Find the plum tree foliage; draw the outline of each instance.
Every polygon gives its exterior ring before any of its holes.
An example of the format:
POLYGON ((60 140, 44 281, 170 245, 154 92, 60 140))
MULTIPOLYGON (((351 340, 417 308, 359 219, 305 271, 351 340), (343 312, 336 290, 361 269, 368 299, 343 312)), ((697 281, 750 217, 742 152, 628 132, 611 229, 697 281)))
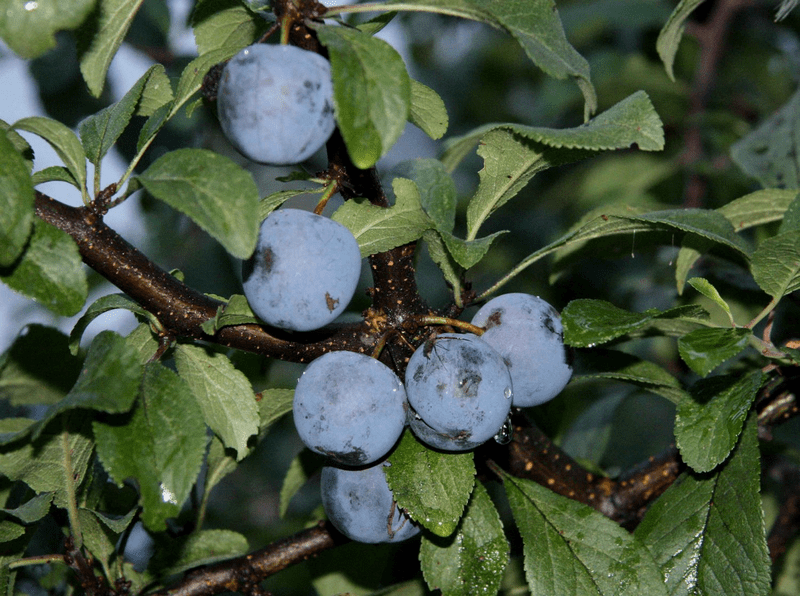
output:
POLYGON ((797 291, 800 287, 799 31, 795 6, 734 0, 630 1, 412 0, 343 5, 312 0, 197 0, 190 20, 198 55, 176 55, 167 41, 170 20, 162 2, 135 0, 38 1, 0 4, 0 39, 29 64, 48 115, 0 122, 0 279, 51 314, 51 324, 26 324, 0 359, 0 593, 128 594, 421 594, 530 593, 558 595, 798 594, 799 517, 797 291), (443 407, 488 387, 509 403, 508 385, 523 398, 499 413, 474 445, 427 412, 408 410, 401 380, 420 357, 447 368, 452 354, 473 343, 494 354, 496 380, 471 356, 432 387, 443 407), (268 63, 285 81, 306 89, 284 108, 247 77, 231 82, 238 54, 247 47, 309 57, 331 71, 323 121, 285 113, 302 99, 319 99, 304 60, 268 63), (122 46, 143 50, 153 65, 128 89, 106 89, 109 65, 122 46), (345 231, 343 245, 326 232, 309 239, 285 222, 260 238, 260 224, 280 219, 314 197, 315 220, 345 231), (136 248, 107 225, 104 217, 125 202, 139 203, 147 240, 136 248), (300 421, 328 424, 350 446, 319 447, 300 421), (105 324, 110 310, 127 310, 137 321, 132 331, 85 331, 105 324), (250 154, 241 138, 266 133, 280 158, 250 154), (343 293, 303 309, 302 291, 330 283, 343 293), (41 167, 31 147, 35 140, 52 146, 60 165, 41 167), (355 431, 382 444, 362 469, 355 431), (102 183, 110 152, 124 158, 124 172, 111 184, 102 183), (264 280, 276 271, 298 279, 284 296, 264 280), (374 501, 349 477, 363 475, 379 490, 374 501), (295 164, 277 169, 245 160, 232 146, 258 161, 295 164), (270 318, 261 302, 288 310, 270 318), (347 452, 336 468, 325 455, 347 452), (245 107, 258 125, 237 120, 245 107))

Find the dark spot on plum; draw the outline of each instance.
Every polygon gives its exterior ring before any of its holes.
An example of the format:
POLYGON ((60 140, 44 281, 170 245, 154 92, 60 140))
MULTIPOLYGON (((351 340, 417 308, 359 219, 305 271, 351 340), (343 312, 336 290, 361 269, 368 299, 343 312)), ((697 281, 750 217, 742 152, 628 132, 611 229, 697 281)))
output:
POLYGON ((335 299, 330 296, 330 294, 326 292, 325 296, 326 304, 326 305, 330 312, 333 312, 339 303, 339 299, 335 299))
POLYGON ((491 328, 502 324, 503 312, 505 312, 501 309, 494 310, 488 318, 485 325, 486 329, 490 329, 491 328))
POLYGON ((553 318, 547 315, 543 321, 543 327, 555 335, 558 335, 553 318))
POLYGON ((261 268, 265 274, 270 273, 273 267, 275 260, 275 255, 271 248, 267 246, 262 251, 260 255, 261 268))

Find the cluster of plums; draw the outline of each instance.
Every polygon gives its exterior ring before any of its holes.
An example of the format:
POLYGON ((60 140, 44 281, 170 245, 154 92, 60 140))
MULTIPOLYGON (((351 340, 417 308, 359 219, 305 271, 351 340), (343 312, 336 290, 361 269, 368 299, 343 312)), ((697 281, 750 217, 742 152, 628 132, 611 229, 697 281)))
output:
MULTIPOLYGON (((310 449, 329 458, 330 464, 323 468, 321 482, 323 504, 331 522, 349 538, 368 543, 401 541, 418 533, 420 528, 395 503, 384 473, 385 459, 408 425, 421 442, 441 451, 466 451, 502 434, 512 406, 525 407, 541 404, 559 394, 572 375, 563 344, 560 316, 549 304, 535 296, 517 293, 500 296, 486 303, 470 322, 486 331, 480 336, 468 333, 443 333, 430 337, 410 356, 403 383, 392 370, 371 356, 347 351, 328 352, 310 363, 297 383, 293 405, 294 419, 299 436, 310 449)), ((334 128, 330 66, 322 56, 291 46, 255 45, 241 51, 225 66, 218 90, 218 110, 223 131, 238 150, 254 161, 276 164, 296 163, 309 157, 326 141, 334 128)), ((262 222, 255 252, 243 265, 243 290, 255 314, 271 326, 290 331, 312 331, 331 323, 348 306, 360 278, 361 256, 357 241, 347 227, 312 212, 281 208, 262 222)))
MULTIPOLYGON (((513 292, 490 300, 475 315, 470 323, 485 330, 481 337, 470 333, 440 333, 423 342, 410 358, 403 382, 390 368, 371 356, 349 351, 330 351, 309 364, 297 383, 293 406, 295 426, 301 439, 312 450, 330 459, 322 474, 322 502, 332 523, 345 535, 362 542, 390 542, 408 538, 420 530, 395 504, 383 471, 384 461, 408 425, 419 439, 434 449, 451 452, 470 450, 501 433, 512 408, 537 405, 555 397, 569 381, 571 373, 562 338, 563 329, 558 313, 540 297, 513 292)), ((276 210, 262 224, 256 252, 244 265, 244 292, 254 312, 269 325, 293 331, 311 331, 332 322, 350 301, 358 281, 361 258, 356 240, 347 228, 328 218, 295 209, 276 210)))

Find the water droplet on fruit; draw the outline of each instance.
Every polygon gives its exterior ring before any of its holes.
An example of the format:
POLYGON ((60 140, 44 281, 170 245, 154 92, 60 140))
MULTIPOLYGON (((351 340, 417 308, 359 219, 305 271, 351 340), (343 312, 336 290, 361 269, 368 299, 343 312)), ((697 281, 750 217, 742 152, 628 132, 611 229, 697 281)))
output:
POLYGON ((24 9, 29 12, 36 10, 38 7, 38 2, 36 1, 29 1, 24 4, 24 9))
POLYGON ((510 387, 506 387, 506 388, 504 391, 504 395, 506 399, 511 399, 513 394, 512 388, 510 387))
POLYGON ((494 439, 497 443, 501 445, 505 445, 509 443, 512 439, 513 435, 513 428, 510 415, 506 420, 503 425, 498 432, 494 437, 494 439))

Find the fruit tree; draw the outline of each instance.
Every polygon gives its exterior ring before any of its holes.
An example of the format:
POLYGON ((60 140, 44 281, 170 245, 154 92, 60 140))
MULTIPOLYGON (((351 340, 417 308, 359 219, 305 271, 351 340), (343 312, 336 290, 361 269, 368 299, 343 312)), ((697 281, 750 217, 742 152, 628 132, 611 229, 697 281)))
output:
POLYGON ((26 63, 42 110, 0 120, 0 279, 30 304, 2 322, 9 337, 0 361, 0 593, 121 595, 330 594, 765 595, 800 594, 800 433, 796 379, 800 370, 800 15, 793 0, 410 0, 341 4, 326 0, 195 0, 186 21, 174 4, 151 0, 0 0, 0 62, 26 63), (133 55, 144 67, 137 78, 121 86, 118 66, 133 55), (193 35, 193 52, 174 42, 182 27, 193 35))

